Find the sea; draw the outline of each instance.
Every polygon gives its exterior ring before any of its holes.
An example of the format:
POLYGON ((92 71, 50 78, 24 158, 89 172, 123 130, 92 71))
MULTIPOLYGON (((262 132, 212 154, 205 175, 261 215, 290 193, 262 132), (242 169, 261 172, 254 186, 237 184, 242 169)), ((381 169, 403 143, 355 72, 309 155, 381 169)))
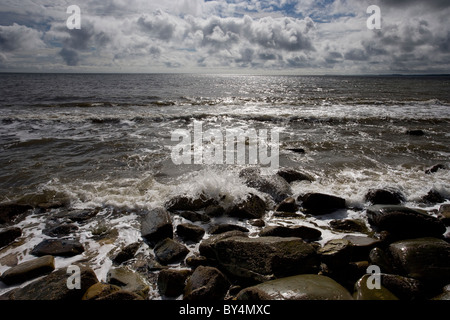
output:
MULTIPOLYGON (((265 167, 264 163, 230 163, 225 161, 212 163, 176 163, 172 151, 182 142, 178 131, 192 134, 188 140, 193 159, 196 151, 194 134, 195 124, 200 125, 204 132, 213 129, 225 137, 228 129, 265 134, 278 149, 277 166, 307 172, 315 180, 292 182, 293 196, 311 192, 321 192, 345 198, 350 209, 333 214, 303 219, 300 223, 313 226, 327 226, 332 219, 356 218, 365 219, 365 195, 370 189, 393 188, 404 194, 408 206, 420 208, 434 214, 442 203, 449 203, 450 189, 450 76, 300 76, 165 74, 22 74, 2 73, 0 77, 0 203, 17 202, 36 206, 43 203, 62 202, 72 209, 100 208, 95 221, 80 227, 75 236, 89 248, 83 255, 67 258, 56 258, 57 267, 63 267, 82 259, 89 260, 99 279, 104 281, 111 265, 111 252, 132 242, 141 241, 138 219, 143 212, 163 205, 176 195, 206 195, 215 199, 226 197, 230 202, 237 201, 250 193, 266 196, 246 185, 238 173, 248 166, 265 167), (92 232, 100 223, 117 230, 114 241, 97 242, 92 232), (444 200, 440 203, 426 203, 421 199, 431 191, 438 193, 444 200), (424 172, 438 163, 448 168, 429 174, 424 172), (269 132, 278 132, 277 140, 270 139, 269 132)), ((17 224, 24 230, 21 244, 0 250, 0 272, 7 270, 11 259, 21 262, 33 259, 29 250, 48 236, 42 233, 50 214, 61 214, 61 208, 49 209, 45 212, 35 212, 17 224)), ((265 219, 267 225, 286 223, 268 213, 265 219)), ((342 234, 324 230, 320 243, 342 234)), ((181 217, 174 217, 175 223, 186 222, 181 217)), ((200 140, 202 145, 208 145, 212 140, 200 140)), ((0 285, 0 294, 10 289, 0 285)), ((151 248, 141 248, 142 252, 151 253, 151 248)), ((160 299, 154 286, 153 298, 160 299)), ((189 248, 194 252, 198 245, 192 244, 189 248)), ((244 225, 245 221, 233 221, 244 225)))

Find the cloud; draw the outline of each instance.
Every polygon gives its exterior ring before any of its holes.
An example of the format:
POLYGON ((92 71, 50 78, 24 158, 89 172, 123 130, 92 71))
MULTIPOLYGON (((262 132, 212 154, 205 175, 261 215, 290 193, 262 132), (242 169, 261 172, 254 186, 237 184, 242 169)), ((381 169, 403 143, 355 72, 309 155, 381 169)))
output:
POLYGON ((44 43, 41 39, 42 33, 34 29, 21 25, 15 23, 10 26, 0 26, 0 50, 4 52, 21 51, 27 51, 45 47, 44 43))

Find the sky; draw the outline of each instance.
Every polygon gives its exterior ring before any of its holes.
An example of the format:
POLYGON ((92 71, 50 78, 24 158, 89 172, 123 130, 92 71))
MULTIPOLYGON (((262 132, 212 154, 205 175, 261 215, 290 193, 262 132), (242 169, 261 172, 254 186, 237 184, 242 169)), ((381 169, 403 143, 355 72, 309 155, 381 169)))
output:
POLYGON ((389 74, 450 73, 450 0, 265 0, 261 1, 243 0, 62 0, 58 1, 40 0, 0 0, 0 72, 137 72, 141 73, 164 72, 231 73, 320 74, 389 74), (381 29, 369 29, 366 24, 374 12, 366 12, 371 4, 380 7, 381 29), (67 14, 67 8, 73 4, 80 8, 80 29, 69 29, 67 23, 73 12, 67 14))

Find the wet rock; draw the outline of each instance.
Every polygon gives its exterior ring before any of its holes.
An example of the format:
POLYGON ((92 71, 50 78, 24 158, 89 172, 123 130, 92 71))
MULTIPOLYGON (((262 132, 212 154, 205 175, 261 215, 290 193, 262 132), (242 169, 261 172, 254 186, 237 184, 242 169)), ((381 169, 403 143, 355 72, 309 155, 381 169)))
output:
POLYGON ((222 272, 213 267, 205 266, 198 266, 188 280, 184 292, 184 300, 195 300, 199 301, 212 300, 223 300, 230 286, 229 282, 222 272))
POLYGON ((195 256, 190 256, 186 258, 186 265, 194 269, 199 266, 201 265, 205 265, 204 266, 209 264, 209 262, 208 258, 205 257, 200 255, 193 255, 195 256))
POLYGON ((163 208, 155 208, 147 213, 143 218, 141 222, 141 233, 142 237, 148 241, 150 245, 154 245, 159 241, 166 238, 173 238, 173 227, 171 219, 169 213, 163 208))
POLYGON ((421 202, 427 204, 432 204, 441 203, 445 201, 445 199, 444 197, 440 195, 440 193, 434 190, 430 190, 427 194, 420 199, 421 202))
POLYGON ((42 278, 40 278, 33 282, 23 287, 16 290, 10 295, 10 299, 15 300, 80 300, 88 288, 98 282, 95 272, 90 267, 80 266, 80 289, 69 289, 67 285, 67 281, 70 274, 67 273, 67 268, 59 269, 42 278))
POLYGON ((335 230, 337 231, 346 232, 351 232, 368 233, 369 231, 364 221, 359 219, 348 219, 340 220, 342 219, 338 219, 330 221, 330 227, 335 230))
POLYGON ((327 242, 323 247, 318 249, 317 252, 320 256, 321 261, 322 261, 328 266, 332 268, 339 268, 349 263, 352 257, 353 251, 353 247, 350 241, 345 239, 332 239, 327 242))
POLYGON ((294 198, 293 197, 289 197, 285 199, 280 203, 276 206, 275 211, 282 212, 290 212, 294 213, 297 211, 298 207, 294 198))
POLYGON ((276 277, 282 277, 302 273, 308 273, 317 269, 318 261, 315 248, 301 239, 297 238, 269 237, 250 238, 244 237, 230 237, 218 241, 213 247, 217 260, 222 268, 236 277, 251 281, 266 281, 276 277))
POLYGON ((112 268, 108 271, 107 278, 108 283, 119 287, 124 290, 132 292, 139 295, 144 298, 146 298, 149 291, 149 287, 141 275, 136 272, 124 267, 117 268, 112 268))
POLYGON ((370 275, 365 275, 356 282, 354 296, 355 300, 399 300, 396 296, 382 285, 378 288, 374 288, 370 285, 371 283, 370 275))
POLYGON ((84 209, 82 210, 74 210, 68 211, 65 215, 68 219, 74 222, 84 222, 94 217, 98 214, 99 210, 95 209, 96 210, 88 209, 84 209))
POLYGON ((440 206, 439 210, 438 217, 446 226, 450 226, 450 204, 444 204, 440 206))
POLYGON ((393 189, 385 188, 387 189, 370 189, 365 196, 365 201, 370 203, 373 205, 379 204, 382 205, 396 205, 400 204, 406 200, 404 195, 400 191, 393 189))
POLYGON ((218 205, 211 205, 207 207, 204 212, 208 217, 217 217, 221 216, 225 214, 225 210, 222 206, 218 205))
POLYGON ((55 269, 54 258, 53 256, 44 256, 39 258, 24 262, 17 265, 11 268, 4 272, 0 278, 0 282, 1 281, 8 285, 11 285, 24 282, 43 275, 51 272, 55 269))
POLYGON ((214 247, 217 243, 218 242, 224 239, 237 236, 244 237, 245 237, 249 236, 245 233, 241 231, 233 230, 235 231, 230 231, 223 233, 211 236, 211 237, 202 241, 199 246, 199 253, 207 258, 212 259, 216 259, 215 250, 214 252, 214 247))
POLYGON ((187 223, 182 223, 184 224, 179 224, 177 227, 177 235, 185 241, 188 241, 199 242, 205 234, 205 230, 201 227, 196 225, 187 223))
POLYGON ((158 276, 157 285, 158 285, 158 289, 161 295, 169 297, 176 297, 181 295, 184 291, 186 279, 192 274, 192 270, 183 270, 165 269, 160 272, 158 276))
POLYGON ((183 259, 189 253, 189 249, 185 246, 169 238, 167 238, 157 243, 154 249, 155 255, 159 262, 166 265, 172 263, 178 262, 183 259))
POLYGON ((244 232, 248 232, 250 231, 246 228, 242 226, 233 224, 218 224, 213 226, 212 226, 209 231, 210 234, 218 234, 226 232, 235 230, 244 232))
POLYGON ((348 240, 352 246, 352 260, 363 260, 367 259, 369 255, 371 250, 377 246, 381 245, 381 240, 370 237, 362 236, 347 235, 343 237, 344 240, 348 240))
POLYGON ((22 231, 20 228, 16 227, 11 227, 13 228, 8 228, 1 231, 0 232, 0 248, 10 244, 11 243, 16 239, 22 235, 22 231))
POLYGON ((446 230, 445 225, 437 218, 417 210, 401 206, 383 205, 377 205, 367 208, 367 214, 369 222, 380 230, 385 230, 399 238, 409 238, 431 236, 440 237, 446 230))
POLYGON ((182 212, 177 212, 177 214, 184 218, 193 222, 202 222, 206 223, 210 221, 212 219, 206 213, 204 214, 199 213, 192 211, 180 211, 182 212))
POLYGON ((306 213, 314 215, 321 215, 331 213, 337 210, 346 208, 346 203, 345 199, 335 196, 326 194, 318 193, 309 193, 298 197, 297 201, 302 201, 302 206, 306 213))
POLYGON ((383 286, 391 292, 397 297, 401 300, 421 300, 425 298, 426 289, 423 283, 415 279, 393 274, 381 274, 381 285, 383 286))
POLYGON ((307 181, 311 182, 315 180, 313 177, 308 174, 292 169, 287 168, 283 168, 278 170, 277 174, 283 178, 289 183, 296 181, 307 181))
POLYGON ((437 164, 432 167, 425 170, 426 175, 427 174, 430 174, 435 173, 440 170, 445 170, 446 168, 446 166, 442 164, 437 164))
POLYGON ((318 240, 321 236, 321 232, 320 230, 304 226, 296 226, 292 227, 280 226, 269 226, 264 228, 264 229, 260 231, 259 236, 263 237, 267 236, 288 237, 296 237, 301 238, 304 240, 318 240))
POLYGON ((166 210, 173 212, 176 211, 195 211, 206 208, 211 205, 216 205, 217 201, 213 199, 209 198, 205 194, 201 194, 196 198, 185 196, 177 196, 168 201, 165 205, 166 210))
POLYGON ((260 168, 247 168, 242 170, 239 174, 240 177, 243 178, 246 185, 259 191, 267 194, 271 196, 275 202, 280 202, 292 194, 291 188, 288 182, 284 179, 278 175, 262 175, 260 168))
POLYGON ((450 282, 450 244, 444 240, 430 237, 422 238, 410 239, 398 241, 389 245, 388 252, 390 254, 394 267, 398 274, 420 280, 424 282, 437 285, 442 287, 450 282))
POLYGON ((23 214, 33 209, 33 207, 29 205, 25 205, 16 203, 2 203, 4 204, 0 204, 0 224, 5 224, 13 222, 18 216, 23 214))
POLYGON ((118 286, 109 284, 105 284, 99 282, 95 284, 88 288, 84 295, 83 294, 82 300, 97 300, 101 299, 101 298, 109 295, 114 292, 120 291, 122 289, 118 286))
POLYGON ((264 227, 265 225, 265 223, 263 219, 251 219, 247 221, 249 222, 248 223, 253 226, 258 227, 264 227))
POLYGON ((56 239, 46 239, 41 242, 32 249, 31 253, 32 255, 39 256, 50 255, 54 256, 71 257, 80 254, 84 252, 84 248, 82 244, 76 240, 72 240, 66 239, 68 240, 56 239))
POLYGON ((419 129, 410 129, 412 130, 407 130, 406 133, 407 135, 416 136, 421 136, 425 135, 425 132, 423 130, 419 129))
POLYGON ((390 258, 384 250, 378 247, 374 247, 370 252, 369 255, 369 259, 373 265, 377 265, 381 270, 381 272, 388 273, 394 273, 394 271, 390 258))
POLYGON ((304 154, 306 152, 305 149, 301 148, 287 148, 285 149, 291 151, 295 153, 304 154))
POLYGON ((138 242, 127 245, 126 247, 125 247, 112 258, 113 263, 120 264, 124 262, 133 258, 141 245, 142 244, 138 242))
POLYGON ((298 275, 265 282, 245 289, 239 292, 237 296, 237 300, 353 300, 351 294, 342 286, 331 278, 325 276, 312 274, 301 274, 303 275, 298 275))
POLYGON ((227 212, 227 215, 234 217, 248 219, 255 219, 261 218, 264 214, 266 209, 266 205, 265 201, 258 196, 253 194, 249 194, 248 197, 237 204, 232 206, 227 212))
POLYGON ((78 230, 80 228, 74 224, 61 224, 63 225, 49 226, 42 231, 42 233, 51 237, 61 237, 66 236, 78 230))

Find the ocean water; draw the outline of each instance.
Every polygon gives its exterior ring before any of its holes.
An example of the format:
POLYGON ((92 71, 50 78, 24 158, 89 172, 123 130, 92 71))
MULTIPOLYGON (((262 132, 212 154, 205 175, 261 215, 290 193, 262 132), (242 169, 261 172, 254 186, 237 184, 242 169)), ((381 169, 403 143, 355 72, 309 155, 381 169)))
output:
MULTIPOLYGON (((310 192, 322 192, 344 197, 351 207, 362 208, 304 221, 313 225, 326 225, 331 218, 364 217, 364 195, 372 188, 396 188, 404 194, 408 205, 431 210, 440 207, 435 204, 425 205, 419 200, 432 189, 445 197, 450 198, 450 170, 440 170, 433 174, 425 174, 424 170, 436 164, 450 165, 450 76, 375 76, 369 77, 307 76, 194 75, 180 74, 0 74, 0 202, 17 201, 33 205, 55 201, 67 202, 71 208, 103 208, 99 217, 120 231, 115 242, 102 245, 92 239, 92 224, 79 229, 79 239, 90 243, 90 248, 96 252, 91 260, 100 279, 104 278, 111 263, 107 258, 111 250, 140 239, 139 227, 136 223, 140 212, 162 205, 177 194, 204 194, 217 198, 226 195, 230 202, 239 199, 253 191, 239 177, 239 171, 250 164, 225 163, 203 164, 175 164, 171 152, 180 141, 171 139, 176 130, 193 131, 195 123, 201 123, 204 130, 214 129, 218 132, 235 129, 279 132, 279 166, 297 169, 308 173, 315 178, 315 182, 298 182, 292 184, 294 195, 310 192), (406 135, 407 130, 423 130, 424 136, 406 135), (122 216, 113 215, 114 209, 130 212, 122 216), (294 152, 292 148, 302 148, 304 153, 294 152)), ((46 237, 41 232, 46 220, 40 213, 20 222, 27 241, 13 249, 0 251, 0 273, 9 268, 1 264, 1 258, 15 253, 23 261, 31 258, 27 250, 46 237)), ((80 258, 57 258, 58 267, 69 264, 80 258)), ((324 231, 322 242, 340 235, 324 231)), ((285 222, 272 220, 270 213, 266 219, 268 224, 285 222)))

